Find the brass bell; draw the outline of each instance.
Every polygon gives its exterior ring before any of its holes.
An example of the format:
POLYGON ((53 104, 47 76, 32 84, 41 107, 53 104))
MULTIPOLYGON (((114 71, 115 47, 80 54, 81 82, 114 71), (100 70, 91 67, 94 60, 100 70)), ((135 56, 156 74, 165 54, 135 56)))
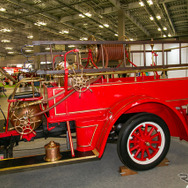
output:
POLYGON ((60 159, 61 159, 62 155, 60 153, 60 144, 53 141, 50 141, 47 145, 43 146, 45 147, 45 151, 46 155, 44 159, 44 160, 49 162, 56 161, 60 159))

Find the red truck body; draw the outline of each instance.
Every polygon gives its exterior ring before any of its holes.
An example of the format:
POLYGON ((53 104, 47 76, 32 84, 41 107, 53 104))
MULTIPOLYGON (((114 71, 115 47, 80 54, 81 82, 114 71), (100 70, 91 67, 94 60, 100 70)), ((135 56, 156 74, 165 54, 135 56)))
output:
MULTIPOLYGON (((160 79, 154 80, 153 76, 146 78, 146 80, 140 76, 140 81, 131 80, 126 81, 126 78, 111 79, 107 84, 105 79, 102 83, 97 83, 90 86, 92 92, 88 90, 79 97, 79 93, 75 93, 68 98, 68 99, 49 111, 50 115, 47 119, 49 123, 75 120, 76 124, 77 140, 77 150, 84 151, 92 150, 96 148, 102 156, 107 139, 111 129, 114 124, 122 114, 128 114, 146 112, 155 114, 165 120, 165 121, 169 126, 171 136, 175 136, 188 141, 188 135, 187 116, 185 110, 183 109, 188 103, 188 89, 183 86, 188 85, 188 78, 168 79, 160 79), (175 87, 178 92, 171 92, 175 90, 175 87)), ((51 97, 65 88, 53 87, 55 88, 48 88, 48 97, 51 97)), ((57 98, 49 102, 49 106, 54 104, 60 99, 57 98)))

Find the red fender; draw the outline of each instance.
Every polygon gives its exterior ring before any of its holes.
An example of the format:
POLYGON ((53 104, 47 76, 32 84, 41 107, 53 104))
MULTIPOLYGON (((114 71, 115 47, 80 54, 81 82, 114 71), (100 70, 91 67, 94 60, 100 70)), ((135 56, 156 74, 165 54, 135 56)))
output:
MULTIPOLYGON (((105 123, 102 130, 101 129, 101 134, 99 135, 98 140, 96 144, 96 147, 99 152, 99 157, 101 157, 104 151, 105 146, 108 138, 108 136, 112 128, 112 127, 118 119, 122 114, 131 113, 135 113, 144 112, 153 113, 157 115, 163 119, 165 121, 167 121, 167 117, 170 117, 166 115, 166 120, 163 114, 162 116, 159 112, 161 111, 161 107, 167 112, 173 114, 172 116, 173 120, 178 121, 178 124, 174 123, 173 126, 169 127, 170 131, 170 132, 174 133, 170 135, 174 136, 178 136, 188 141, 188 127, 186 122, 184 116, 180 113, 175 108, 171 106, 166 102, 162 101, 158 99, 146 96, 131 96, 127 98, 120 101, 110 108, 107 115, 108 119, 105 123), (148 107, 150 108, 143 108, 144 105, 148 107), (173 135, 176 133, 178 135, 173 135), (153 107, 152 105, 154 105, 154 109, 153 107), (180 134, 184 134, 183 136, 180 134)), ((168 123, 166 124, 169 126, 168 123)))

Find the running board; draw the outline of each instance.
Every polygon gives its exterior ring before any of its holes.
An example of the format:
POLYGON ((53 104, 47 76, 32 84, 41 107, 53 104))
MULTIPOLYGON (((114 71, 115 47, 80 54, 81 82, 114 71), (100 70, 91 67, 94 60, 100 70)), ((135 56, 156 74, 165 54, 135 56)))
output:
POLYGON ((12 158, 0 160, 0 174, 18 172, 40 168, 57 166, 62 165, 75 163, 82 162, 90 160, 94 160, 98 159, 98 153, 96 149, 93 149, 95 150, 84 152, 80 152, 76 150, 75 153, 75 157, 72 157, 71 152, 72 151, 68 151, 60 152, 62 156, 62 157, 60 160, 52 162, 46 162, 44 159, 45 155, 44 154, 40 155, 28 156, 17 158, 12 158))

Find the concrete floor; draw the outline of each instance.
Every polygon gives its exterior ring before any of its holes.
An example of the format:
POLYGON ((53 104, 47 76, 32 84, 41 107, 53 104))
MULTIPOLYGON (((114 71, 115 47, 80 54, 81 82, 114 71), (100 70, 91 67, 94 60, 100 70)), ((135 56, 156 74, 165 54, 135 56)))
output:
MULTIPOLYGON (((60 187, 73 188, 108 188, 122 187, 131 188, 157 188, 162 187, 167 188, 188 188, 188 143, 183 141, 180 142, 178 139, 172 138, 171 146, 169 151, 167 157, 170 162, 169 166, 161 167, 157 167, 149 171, 139 172, 135 175, 125 176, 121 176, 118 171, 120 166, 123 166, 118 157, 116 150, 116 144, 108 144, 101 160, 94 161, 74 164, 70 165, 60 166, 49 168, 39 169, 28 171, 3 175, 0 176, 0 188, 13 188, 17 187, 21 188, 24 187, 31 188, 36 187, 34 188, 52 187, 56 188, 60 187)), ((16 148, 16 150, 27 148, 42 148, 41 153, 42 152, 44 144, 43 140, 38 140, 37 142, 21 143, 19 147, 16 148)), ((0 105, 2 106, 4 113, 7 109, 7 103, 5 97, 0 97, 0 105)), ((11 93, 11 89, 7 89, 7 95, 11 93)), ((23 155, 27 153, 23 150, 23 155)), ((18 151, 18 155, 20 155, 20 151, 18 151)))

